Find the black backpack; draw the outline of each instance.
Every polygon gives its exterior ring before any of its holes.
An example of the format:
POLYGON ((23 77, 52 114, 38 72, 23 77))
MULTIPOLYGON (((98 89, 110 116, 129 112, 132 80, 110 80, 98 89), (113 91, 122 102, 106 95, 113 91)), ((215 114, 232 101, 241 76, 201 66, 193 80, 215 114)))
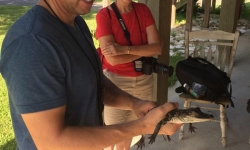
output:
POLYGON ((231 81, 227 74, 219 69, 214 65, 206 60, 202 58, 197 57, 191 58, 193 57, 189 57, 186 59, 178 62, 176 66, 176 75, 181 85, 181 86, 175 89, 176 93, 185 93, 189 92, 184 87, 187 83, 191 88, 194 83, 197 83, 205 87, 206 87, 206 89, 202 96, 202 99, 213 101, 217 104, 221 103, 215 99, 222 97, 224 97, 229 99, 231 103, 231 106, 234 107, 234 105, 231 98, 232 89, 231 85, 231 81), (228 91, 228 87, 230 88, 228 91))

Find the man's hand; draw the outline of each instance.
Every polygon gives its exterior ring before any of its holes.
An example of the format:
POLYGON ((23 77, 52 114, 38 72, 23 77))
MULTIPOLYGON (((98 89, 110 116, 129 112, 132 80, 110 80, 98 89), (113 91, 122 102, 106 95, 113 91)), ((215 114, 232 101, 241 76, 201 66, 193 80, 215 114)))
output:
MULTIPOLYGON (((164 104, 149 111, 142 119, 145 125, 145 130, 148 132, 145 134, 151 134, 154 132, 155 128, 160 121, 165 118, 166 114, 170 111, 174 109, 177 109, 179 105, 178 103, 174 103, 168 102, 164 104)), ((182 125, 183 124, 177 124, 167 123, 167 124, 161 127, 159 134, 171 135, 175 133, 182 125)))
POLYGON ((150 110, 156 107, 156 104, 154 102, 150 101, 143 100, 139 100, 135 102, 133 106, 132 110, 137 117, 140 118, 144 117, 150 110))

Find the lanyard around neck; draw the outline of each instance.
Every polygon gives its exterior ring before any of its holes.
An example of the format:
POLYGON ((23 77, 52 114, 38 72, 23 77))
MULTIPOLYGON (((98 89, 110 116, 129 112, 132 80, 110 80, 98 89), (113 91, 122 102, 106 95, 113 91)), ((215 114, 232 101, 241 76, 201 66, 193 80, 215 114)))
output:
POLYGON ((126 27, 126 26, 117 8, 115 3, 114 1, 111 5, 111 6, 114 11, 121 26, 124 32, 124 34, 130 46, 131 44, 132 46, 132 43, 130 39, 130 34, 126 27))

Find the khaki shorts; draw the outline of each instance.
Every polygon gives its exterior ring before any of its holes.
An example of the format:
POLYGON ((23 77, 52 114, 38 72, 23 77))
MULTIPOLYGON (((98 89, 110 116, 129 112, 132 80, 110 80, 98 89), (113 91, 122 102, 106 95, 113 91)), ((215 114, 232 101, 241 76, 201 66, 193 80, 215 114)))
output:
MULTIPOLYGON (((152 101, 153 97, 153 75, 142 75, 137 77, 133 77, 121 76, 111 72, 104 70, 104 75, 108 78, 116 85, 124 91, 140 99, 144 100, 148 100, 152 101)), ((133 113, 132 111, 127 110, 123 110, 105 106, 104 109, 104 121, 106 125, 117 124, 134 120, 138 119, 137 118, 133 113)))

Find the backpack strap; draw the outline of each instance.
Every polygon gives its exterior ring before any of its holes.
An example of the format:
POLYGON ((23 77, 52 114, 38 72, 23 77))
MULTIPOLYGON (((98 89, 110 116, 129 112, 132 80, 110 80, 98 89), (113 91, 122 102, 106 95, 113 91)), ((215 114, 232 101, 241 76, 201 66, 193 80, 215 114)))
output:
MULTIPOLYGON (((226 91, 226 97, 228 97, 230 101, 231 107, 234 107, 234 104, 232 100, 232 86, 230 83, 229 87, 229 91, 230 92, 226 91)), ((226 106, 218 102, 216 102, 216 104, 220 104, 224 106, 224 107, 226 106)), ((228 104, 226 107, 228 108, 228 104)))
POLYGON ((230 97, 231 107, 234 107, 234 104, 232 100, 232 85, 230 84, 229 99, 230 97))

